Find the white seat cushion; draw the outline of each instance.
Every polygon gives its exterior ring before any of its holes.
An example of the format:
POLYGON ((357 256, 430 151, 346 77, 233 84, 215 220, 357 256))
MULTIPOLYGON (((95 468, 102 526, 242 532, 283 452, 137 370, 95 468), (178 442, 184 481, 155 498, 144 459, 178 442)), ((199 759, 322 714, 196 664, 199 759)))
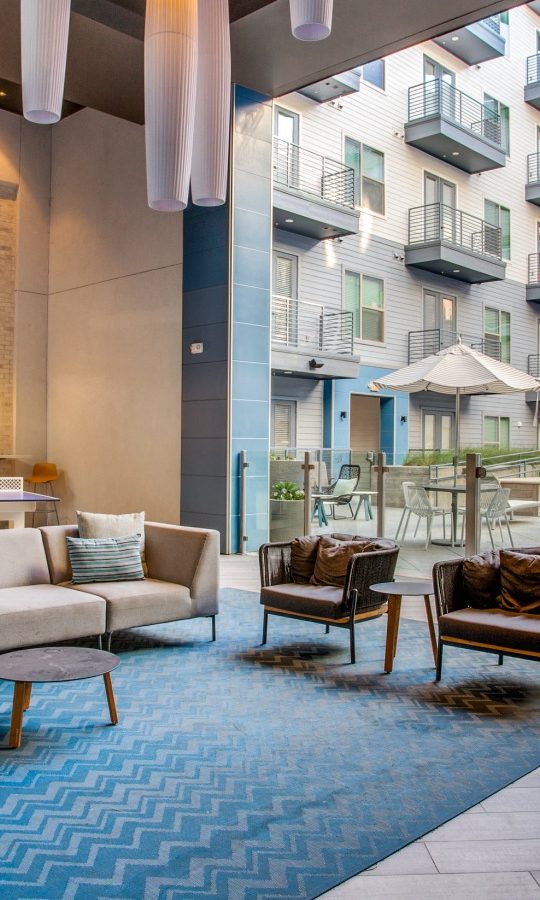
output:
POLYGON ((108 582, 74 585, 66 581, 65 586, 74 590, 98 596, 107 602, 107 615, 106 628, 108 632, 131 627, 190 618, 193 614, 193 606, 188 587, 155 579, 145 579, 141 581, 108 582))
POLYGON ((33 646, 82 637, 104 634, 106 625, 106 605, 102 597, 88 595, 82 598, 79 592, 66 587, 48 584, 39 584, 29 586, 13 587, 0 590, 0 650, 5 650, 33 646))

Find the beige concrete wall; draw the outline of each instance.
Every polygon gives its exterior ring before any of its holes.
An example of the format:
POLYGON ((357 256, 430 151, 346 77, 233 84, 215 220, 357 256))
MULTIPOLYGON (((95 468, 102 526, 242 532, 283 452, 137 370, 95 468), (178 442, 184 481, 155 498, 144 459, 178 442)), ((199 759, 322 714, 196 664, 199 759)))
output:
POLYGON ((61 487, 63 520, 72 521, 76 508, 105 512, 145 511, 148 518, 169 522, 179 521, 180 461, 181 291, 182 215, 151 212, 146 200, 143 128, 88 109, 62 121, 53 132, 49 303, 48 412, 49 456, 63 469, 61 487))
POLYGON ((0 110, 0 193, 2 209, 2 337, 1 384, 2 432, 0 452, 25 454, 28 458, 2 464, 2 470, 24 475, 30 471, 33 461, 46 458, 46 364, 50 178, 50 129, 32 125, 14 114, 0 110))

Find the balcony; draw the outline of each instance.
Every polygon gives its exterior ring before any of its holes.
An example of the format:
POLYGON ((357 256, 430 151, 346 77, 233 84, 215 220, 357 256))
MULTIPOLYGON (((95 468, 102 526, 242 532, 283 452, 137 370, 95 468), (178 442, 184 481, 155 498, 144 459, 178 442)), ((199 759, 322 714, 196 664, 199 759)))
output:
POLYGON ((506 42, 505 38, 501 33, 501 24, 500 15, 494 15, 434 39, 436 43, 469 65, 473 65, 504 56, 506 42))
POLYGON ((502 240, 501 229, 478 218, 446 205, 436 203, 409 210, 409 229, 408 244, 405 248, 405 264, 469 283, 478 283, 501 280, 505 277, 505 264, 502 260, 502 240))
POLYGON ((298 92, 319 103, 325 102, 357 92, 360 87, 360 75, 357 71, 351 70, 315 83, 299 89, 298 92))
POLYGON ((408 333, 408 360, 409 364, 425 358, 457 343, 459 338, 466 344, 495 359, 500 360, 501 356, 501 345, 499 340, 495 339, 478 337, 443 329, 431 329, 427 330, 412 331, 408 333))
POLYGON ((274 225, 279 228, 318 240, 359 233, 359 217, 354 204, 354 170, 344 164, 275 137, 274 143, 273 178, 273 207, 274 225))
POLYGON ((540 253, 534 253, 528 255, 528 275, 526 289, 526 301, 531 302, 540 303, 540 253))
POLYGON ((524 100, 536 109, 540 110, 540 53, 527 57, 526 78, 526 84, 524 88, 524 100))
POLYGON ((528 154, 527 161, 527 183, 525 189, 525 196, 526 200, 536 205, 540 206, 540 153, 528 154))
POLYGON ((501 117, 479 102, 438 78, 409 88, 408 97, 408 121, 405 125, 405 142, 451 164, 456 167, 469 173, 475 173, 505 166, 506 156, 502 143, 501 117))
POLYGON ((324 305, 276 295, 272 299, 272 350, 271 359, 272 371, 276 374, 293 374, 297 376, 323 379, 356 377, 358 373, 358 359, 354 356, 353 313, 325 307, 324 305))

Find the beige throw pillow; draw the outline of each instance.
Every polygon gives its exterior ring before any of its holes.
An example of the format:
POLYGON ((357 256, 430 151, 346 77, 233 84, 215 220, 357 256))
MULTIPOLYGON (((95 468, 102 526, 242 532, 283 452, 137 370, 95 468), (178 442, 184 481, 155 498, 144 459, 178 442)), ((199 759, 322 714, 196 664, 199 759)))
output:
POLYGON ((141 535, 141 560, 143 567, 144 575, 148 576, 148 572, 145 557, 144 528, 145 512, 121 514, 103 514, 77 511, 77 521, 80 538, 105 538, 122 537, 137 534, 141 535))

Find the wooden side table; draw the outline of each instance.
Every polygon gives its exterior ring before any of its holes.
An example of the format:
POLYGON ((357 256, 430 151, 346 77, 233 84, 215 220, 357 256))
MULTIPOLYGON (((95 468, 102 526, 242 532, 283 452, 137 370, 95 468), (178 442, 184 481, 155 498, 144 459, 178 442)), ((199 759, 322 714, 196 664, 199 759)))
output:
POLYGON ((381 583, 371 585, 369 590, 379 593, 388 594, 388 617, 384 669, 386 673, 392 672, 394 659, 396 654, 397 640, 399 628, 401 604, 402 596, 423 596, 424 600, 434 662, 437 663, 437 639, 433 619, 430 597, 433 592, 433 585, 431 580, 404 581, 381 583))
POLYGON ((10 731, 8 745, 12 749, 20 747, 22 736, 22 724, 23 714, 30 704, 32 686, 33 682, 56 682, 78 680, 103 675, 111 723, 116 726, 118 719, 110 672, 119 665, 120 659, 114 654, 98 649, 60 646, 16 650, 0 655, 0 680, 15 681, 10 731))

